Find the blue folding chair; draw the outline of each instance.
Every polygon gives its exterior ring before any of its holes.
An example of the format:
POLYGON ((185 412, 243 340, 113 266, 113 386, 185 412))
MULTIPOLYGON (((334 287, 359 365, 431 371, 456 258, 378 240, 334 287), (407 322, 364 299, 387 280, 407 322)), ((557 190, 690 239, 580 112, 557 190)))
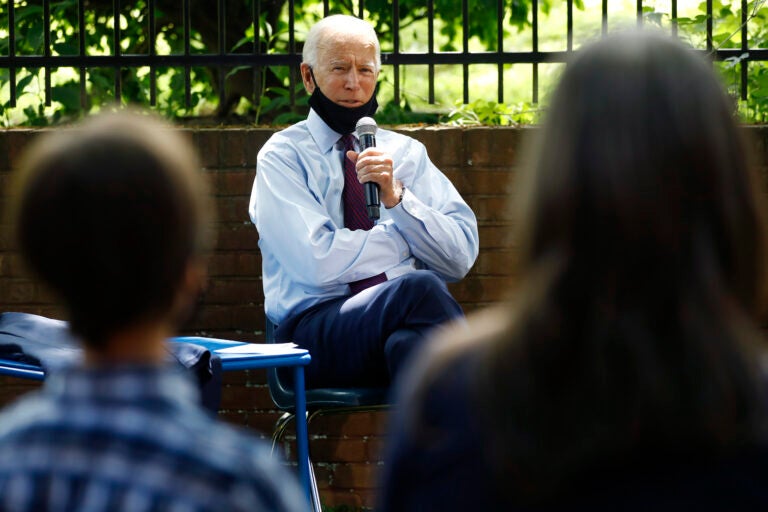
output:
MULTIPOLYGON (((371 388, 367 387, 355 387, 353 388, 311 388, 306 390, 307 427, 308 431, 313 419, 321 415, 341 413, 368 412, 389 408, 388 395, 388 388, 384 387, 371 388)), ((272 436, 272 448, 273 452, 283 437, 289 424, 295 417, 296 403, 293 385, 285 382, 277 368, 267 368, 267 379, 270 395, 273 401, 284 413, 277 421, 272 436)), ((310 456, 309 467, 313 507, 315 511, 320 512, 321 506, 316 479, 310 456)), ((276 343, 274 336, 275 325, 265 316, 265 339, 267 343, 276 343)))

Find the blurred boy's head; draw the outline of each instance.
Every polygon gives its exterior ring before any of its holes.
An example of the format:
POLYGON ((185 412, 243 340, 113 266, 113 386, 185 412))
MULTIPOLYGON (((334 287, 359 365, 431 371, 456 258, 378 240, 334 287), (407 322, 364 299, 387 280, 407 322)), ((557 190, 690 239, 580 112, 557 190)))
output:
POLYGON ((210 209, 206 186, 198 174, 199 166, 190 143, 175 130, 149 115, 123 112, 96 116, 75 127, 42 135, 27 149, 17 176, 12 207, 16 235, 22 255, 33 271, 59 295, 68 311, 71 328, 91 348, 98 349, 110 336, 135 324, 160 320, 174 322, 186 304, 182 304, 201 282, 202 256, 210 242, 210 209))

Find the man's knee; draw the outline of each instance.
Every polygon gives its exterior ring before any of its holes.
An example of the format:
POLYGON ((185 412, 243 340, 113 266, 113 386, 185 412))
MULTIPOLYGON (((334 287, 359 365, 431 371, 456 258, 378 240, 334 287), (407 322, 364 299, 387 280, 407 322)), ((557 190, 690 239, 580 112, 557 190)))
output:
POLYGON ((446 284, 437 274, 431 271, 423 270, 419 270, 405 275, 401 277, 402 282, 402 286, 415 295, 449 294, 446 284))
POLYGON ((435 309, 442 312, 445 318, 440 318, 441 321, 455 317, 463 316, 463 312, 460 306, 451 295, 444 280, 432 271, 421 270, 403 276, 402 290, 405 292, 403 296, 409 296, 417 300, 415 302, 423 302, 427 304, 428 309, 435 309))
POLYGON ((403 281, 409 286, 413 287, 414 290, 420 289, 422 290, 443 289, 447 289, 445 282, 436 274, 430 270, 417 270, 417 271, 406 274, 402 277, 403 281))

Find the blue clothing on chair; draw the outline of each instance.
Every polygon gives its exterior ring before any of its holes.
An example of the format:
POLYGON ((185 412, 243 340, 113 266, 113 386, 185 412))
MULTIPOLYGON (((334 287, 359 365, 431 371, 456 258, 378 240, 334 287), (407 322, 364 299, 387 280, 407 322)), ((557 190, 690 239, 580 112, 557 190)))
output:
MULTIPOLYGON (((70 330, 68 322, 27 313, 17 312, 0 312, 0 358, 39 366, 47 372, 60 370, 78 363, 82 360, 82 349, 70 330)), ((203 405, 215 412, 218 408, 221 396, 221 362, 219 357, 204 347, 190 343, 167 343, 168 362, 177 363, 186 368, 194 375, 199 385, 203 405)))
POLYGON ((40 366, 47 371, 59 369, 81 361, 82 351, 75 337, 71 334, 67 322, 27 313, 15 312, 0 313, 0 357, 11 360, 40 366))
POLYGON ((91 511, 130 512, 156 510, 213 511, 303 511, 307 509, 303 493, 293 478, 259 441, 215 419, 198 405, 196 390, 188 374, 178 367, 132 366, 89 369, 76 366, 51 374, 40 391, 26 396, 0 414, 0 510, 13 512, 70 511, 91 511))

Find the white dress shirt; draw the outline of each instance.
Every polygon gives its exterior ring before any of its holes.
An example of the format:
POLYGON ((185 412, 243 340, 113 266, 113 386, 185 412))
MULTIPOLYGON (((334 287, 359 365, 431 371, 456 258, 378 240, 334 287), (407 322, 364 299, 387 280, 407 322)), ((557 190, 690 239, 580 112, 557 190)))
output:
POLYGON ((376 133, 377 147, 390 153, 394 162, 394 177, 402 182, 406 189, 402 202, 391 209, 381 207, 381 217, 370 231, 344 229, 342 194, 344 184, 342 136, 333 130, 311 109, 307 119, 273 135, 261 149, 257 159, 257 173, 250 200, 249 214, 258 231, 263 263, 262 273, 266 314, 273 321, 279 323, 285 318, 320 302, 350 294, 348 283, 385 272, 389 280, 417 269, 431 269, 450 282, 464 277, 475 262, 480 247, 475 215, 447 178, 429 159, 423 144, 407 136, 383 129, 376 133))

